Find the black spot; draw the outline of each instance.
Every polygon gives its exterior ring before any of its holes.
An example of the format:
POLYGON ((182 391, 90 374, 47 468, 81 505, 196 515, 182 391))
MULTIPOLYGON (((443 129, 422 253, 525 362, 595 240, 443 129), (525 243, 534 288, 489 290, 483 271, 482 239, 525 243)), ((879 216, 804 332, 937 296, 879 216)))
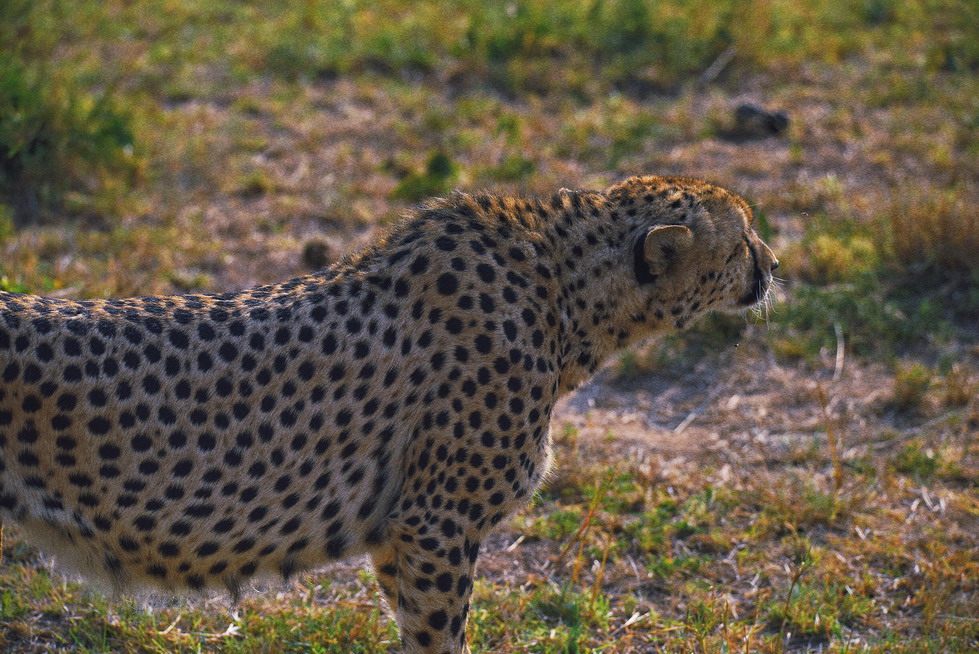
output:
POLYGON ((155 376, 150 373, 143 378, 142 385, 145 392, 151 395, 158 393, 161 388, 160 380, 155 376))
POLYGON ((315 367, 313 363, 309 361, 305 361, 297 368, 297 373, 302 380, 307 381, 313 377, 315 373, 315 367))
POLYGON ((222 359, 227 362, 232 362, 238 357, 238 350, 235 345, 225 340, 220 347, 218 352, 222 359))
POLYGON ((446 626, 448 619, 444 610, 440 610, 431 614, 428 619, 428 622, 430 626, 437 630, 442 630, 446 626))
POLYGON ((489 295, 485 293, 481 293, 479 299, 481 308, 483 312, 487 314, 491 314, 495 312, 495 303, 489 295))
POLYGON ((486 263, 477 264, 476 270, 481 280, 487 283, 492 283, 495 281, 496 275, 493 267, 486 263))
POLYGON ((478 352, 485 354, 491 353, 492 347, 492 341, 489 336, 482 334, 475 338, 475 346, 478 352))
POLYGON ((139 452, 144 452, 150 449, 152 442, 150 438, 144 434, 138 434, 131 439, 131 446, 134 451, 139 452))
POLYGON ((138 517, 133 523, 137 530, 145 532, 151 531, 155 527, 156 523, 155 519, 151 516, 145 514, 138 517))
POLYGON ((346 546, 346 540, 342 535, 338 535, 328 540, 325 549, 328 556, 332 558, 339 558, 341 557, 346 546))
POLYGON ((440 294, 445 295, 452 295, 458 290, 458 279, 453 273, 444 273, 437 278, 437 289, 440 294))
POLYGON ((172 558, 178 556, 180 552, 179 548, 176 544, 168 542, 164 542, 159 545, 158 550, 162 557, 172 558))
POLYGON ((110 443, 106 443, 99 447, 98 453, 101 459, 106 460, 113 460, 117 458, 121 455, 121 451, 119 447, 110 443))
POLYGON ((109 432, 112 426, 110 421, 103 417, 99 416, 90 420, 87 425, 89 432, 96 435, 103 435, 109 432))
POLYGON ((226 533, 232 530, 235 524, 234 520, 229 518, 225 518, 215 523, 212 529, 215 533, 226 533))
POLYGON ((189 344, 189 339, 187 335, 183 330, 171 329, 168 335, 170 341, 173 346, 179 349, 186 349, 189 344))
POLYGON ((412 263, 410 267, 411 272, 416 275, 423 273, 427 270, 429 263, 429 259, 424 255, 419 255, 412 263))
POLYGON ((197 548, 196 553, 198 556, 203 557, 209 556, 215 553, 219 550, 219 545, 214 542, 205 542, 197 548))
POLYGON ((452 317, 446 321, 445 325, 448 332, 452 334, 457 334, 461 332, 463 328, 463 324, 461 320, 456 317, 452 317))

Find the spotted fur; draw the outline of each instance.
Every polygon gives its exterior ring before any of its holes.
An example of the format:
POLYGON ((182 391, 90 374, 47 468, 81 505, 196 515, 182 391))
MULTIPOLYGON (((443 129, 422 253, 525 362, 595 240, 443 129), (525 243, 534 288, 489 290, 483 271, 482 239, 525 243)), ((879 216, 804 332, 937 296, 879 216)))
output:
POLYGON ((317 274, 236 293, 74 301, 0 292, 0 518, 18 523, 35 542, 123 589, 147 582, 169 590, 228 587, 234 594, 249 577, 269 572, 287 578, 295 572, 355 554, 368 552, 399 625, 406 652, 464 652, 465 626, 479 546, 490 529, 524 504, 540 483, 550 463, 549 419, 557 397, 585 381, 616 351, 651 335, 679 330, 710 309, 738 310, 756 303, 767 293, 776 259, 751 228, 751 211, 743 200, 725 190, 692 179, 640 177, 599 192, 563 191, 545 199, 459 194, 429 203, 364 252, 317 274))

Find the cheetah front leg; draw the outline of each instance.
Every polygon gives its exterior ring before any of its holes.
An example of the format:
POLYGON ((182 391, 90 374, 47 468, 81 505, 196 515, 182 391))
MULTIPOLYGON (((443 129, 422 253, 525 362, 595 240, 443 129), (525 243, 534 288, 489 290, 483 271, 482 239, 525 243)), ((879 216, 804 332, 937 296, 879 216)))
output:
POLYGON ((387 545, 370 553, 370 556, 379 585, 387 602, 391 615, 396 615, 398 603, 397 584, 397 549, 391 545, 387 545))
POLYGON ((404 482, 388 520, 385 548, 379 548, 373 558, 383 584, 389 584, 393 576, 394 593, 387 594, 394 605, 404 651, 409 653, 456 654, 469 651, 466 639, 466 627, 479 548, 486 534, 497 524, 521 506, 534 488, 547 462, 546 448, 535 447, 536 439, 528 439, 524 431, 491 438, 482 433, 477 440, 453 428, 450 435, 435 429, 428 432, 416 431, 403 458, 404 482), (524 446, 536 455, 537 466, 526 456, 515 454, 513 450, 524 446), (504 437, 514 447, 502 450, 504 437))
POLYGON ((422 522, 416 523, 410 519, 392 548, 395 552, 393 565, 395 589, 396 614, 404 652, 422 652, 434 654, 456 654, 470 652, 466 640, 466 626, 480 541, 475 529, 458 526, 450 520, 429 526, 422 522))

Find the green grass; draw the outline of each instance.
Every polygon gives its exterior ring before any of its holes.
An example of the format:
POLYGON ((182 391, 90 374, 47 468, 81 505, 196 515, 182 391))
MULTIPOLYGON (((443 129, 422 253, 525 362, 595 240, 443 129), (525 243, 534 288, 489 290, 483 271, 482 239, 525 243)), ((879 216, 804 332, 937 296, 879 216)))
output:
POLYGON ((393 197, 412 202, 418 202, 424 199, 445 194, 450 191, 454 183, 458 178, 458 165, 452 161, 450 157, 443 152, 435 152, 428 159, 422 172, 410 173, 403 178, 393 192, 393 197))
POLYGON ((67 200, 84 210, 98 209, 101 196, 110 196, 127 190, 136 174, 138 162, 134 156, 134 133, 128 113, 110 93, 103 89, 87 89, 69 69, 49 65, 56 47, 49 21, 54 16, 40 10, 31 2, 13 0, 0 7, 0 39, 5 45, 0 52, 0 173, 0 198, 6 198, 13 208, 13 218, 19 223, 36 222, 50 209, 59 208, 67 200), (68 199, 63 196, 71 190, 75 195, 68 199))

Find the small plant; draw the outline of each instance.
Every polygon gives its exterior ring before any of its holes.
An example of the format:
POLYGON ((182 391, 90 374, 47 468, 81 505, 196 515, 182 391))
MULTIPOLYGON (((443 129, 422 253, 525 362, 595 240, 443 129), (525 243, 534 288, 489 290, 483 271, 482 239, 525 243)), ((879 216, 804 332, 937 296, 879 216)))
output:
POLYGON ((774 238, 778 235, 779 231, 771 222, 766 212, 760 209, 754 210, 755 228, 759 236, 766 242, 772 242, 774 238))
POLYGON ((793 592, 804 574, 813 563, 811 543, 806 538, 793 537, 790 543, 791 550, 790 554, 791 562, 791 580, 781 612, 781 620, 779 630, 779 642, 784 644, 784 636, 787 624, 791 614, 790 607, 793 597, 793 592))
POLYGON ((893 404, 898 410, 906 412, 918 411, 922 408, 928 391, 932 383, 932 372, 924 365, 920 363, 915 363, 908 366, 903 366, 898 369, 895 376, 892 400, 893 404))
POLYGON ((966 406, 976 396, 977 392, 975 384, 971 383, 967 369, 961 365, 953 365, 945 372, 943 382, 944 393, 943 398, 943 404, 948 407, 960 408, 966 406))
MULTIPOLYGON (((826 642, 835 637, 842 637, 845 628, 869 613, 874 606, 871 600, 852 593, 842 585, 826 579, 815 581, 796 583, 782 605, 770 605, 768 612, 770 625, 778 624, 780 631, 779 641, 786 650, 798 643, 826 642)), ((798 581, 793 574, 793 581, 798 581)))
POLYGON ((13 236, 16 230, 14 222, 14 215, 12 209, 3 204, 0 204, 0 245, 9 238, 13 236))
POLYGON ((30 292, 30 289, 19 281, 12 280, 5 275, 0 275, 0 291, 16 293, 26 293, 30 292))
POLYGON ((637 358, 635 352, 631 349, 621 350, 618 359, 618 370, 620 375, 625 378, 635 378, 639 373, 639 367, 637 363, 637 358))
POLYGON ((59 206, 67 190, 91 191, 106 175, 122 175, 124 179, 134 170, 132 154, 134 139, 129 116, 107 92, 90 94, 65 73, 52 75, 44 63, 48 48, 34 42, 44 40, 34 22, 35 4, 16 1, 0 4, 0 39, 5 45, 0 54, 0 198, 5 199, 13 209, 15 221, 19 224, 38 220, 46 209, 59 206))
POLYGON ((525 533, 532 537, 556 540, 563 540, 577 531, 581 524, 582 516, 580 510, 575 509, 555 511, 538 519, 528 526, 525 533))
POLYGON ((334 53, 323 48, 321 43, 308 41, 302 33, 294 31, 286 34, 284 39, 268 48, 264 61, 265 67, 271 72, 291 81, 297 81, 305 78, 330 77, 336 73, 338 65, 334 53))
POLYGON ((674 556, 651 556, 646 563, 646 570, 652 575, 661 579, 668 580, 675 574, 683 573, 692 575, 697 573, 704 564, 709 561, 709 557, 701 555, 681 555, 674 556))
POLYGON ((882 0, 863 0, 863 2, 857 4, 858 12, 866 23, 871 26, 877 26, 891 22, 895 19, 896 12, 893 3, 882 0))
POLYGON ((236 188, 237 194, 244 198, 255 198, 260 197, 275 191, 277 186, 275 181, 265 171, 259 170, 254 170, 243 175, 237 183, 236 188))
POLYGON ((924 449, 920 443, 911 443, 904 446, 895 456, 893 462, 894 468, 897 472, 911 476, 923 481, 932 478, 940 468, 940 461, 936 454, 929 449, 924 449))
POLYGON ((566 447, 574 453, 577 452, 580 430, 573 424, 567 421, 556 436, 556 442, 566 447))
POLYGON ((489 170, 489 175, 495 179, 502 181, 521 181, 533 175, 536 171, 536 165, 533 160, 527 158, 520 154, 510 154, 505 157, 497 166, 489 170))
POLYGON ((416 202, 429 197, 441 195, 449 191, 458 178, 459 172, 459 167, 447 154, 441 151, 436 151, 430 156, 422 173, 413 173, 406 176, 398 185, 393 193, 393 197, 412 202, 416 202))
POLYGON ((946 272, 966 272, 979 270, 979 263, 975 254, 979 249, 979 209, 963 194, 953 190, 942 194, 932 194, 922 197, 901 194, 883 216, 880 224, 881 236, 888 241, 893 256, 899 264, 919 267, 923 264, 931 264, 946 272))
POLYGON ((874 270, 878 264, 879 260, 874 244, 868 237, 856 236, 846 241, 828 234, 821 234, 813 238, 809 246, 810 273, 817 283, 829 283, 845 281, 874 270))

